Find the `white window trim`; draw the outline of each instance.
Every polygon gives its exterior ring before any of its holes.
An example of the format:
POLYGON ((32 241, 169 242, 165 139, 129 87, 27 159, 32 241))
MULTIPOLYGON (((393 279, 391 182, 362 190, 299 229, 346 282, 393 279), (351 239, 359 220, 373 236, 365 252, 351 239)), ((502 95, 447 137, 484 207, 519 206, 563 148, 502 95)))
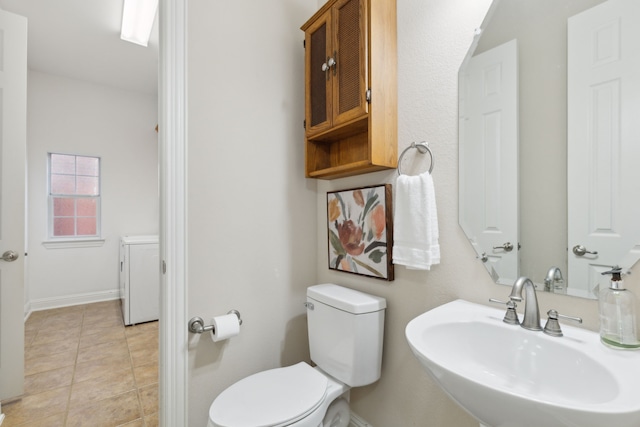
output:
POLYGON ((42 244, 45 248, 50 249, 80 248, 93 247, 99 247, 103 246, 107 239, 99 238, 76 238, 72 239, 64 238, 59 239, 51 239, 43 241, 42 244))
POLYGON ((102 237, 102 227, 101 223, 102 215, 101 205, 102 199, 102 160, 101 156, 55 152, 47 152, 47 182, 48 214, 47 239, 41 243, 47 248, 94 247, 103 245, 105 241, 102 237), (51 154, 68 155, 78 157, 90 157, 98 159, 98 195, 94 196, 54 194, 51 193, 51 154), (53 222, 54 217, 53 212, 53 201, 55 197, 62 197, 75 198, 91 198, 96 199, 96 229, 97 233, 95 235, 67 236, 53 236, 54 227, 53 222))

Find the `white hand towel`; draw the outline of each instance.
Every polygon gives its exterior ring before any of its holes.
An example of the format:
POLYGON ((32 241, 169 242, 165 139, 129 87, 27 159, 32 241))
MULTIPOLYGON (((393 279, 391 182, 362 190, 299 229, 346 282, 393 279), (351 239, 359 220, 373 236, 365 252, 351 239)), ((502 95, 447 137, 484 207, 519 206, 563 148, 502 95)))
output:
POLYGON ((439 237, 436 202, 432 176, 429 171, 417 176, 400 175, 397 180, 396 189, 394 228, 393 263, 406 266, 411 269, 430 270, 431 266, 440 262, 440 249, 438 241, 439 237))

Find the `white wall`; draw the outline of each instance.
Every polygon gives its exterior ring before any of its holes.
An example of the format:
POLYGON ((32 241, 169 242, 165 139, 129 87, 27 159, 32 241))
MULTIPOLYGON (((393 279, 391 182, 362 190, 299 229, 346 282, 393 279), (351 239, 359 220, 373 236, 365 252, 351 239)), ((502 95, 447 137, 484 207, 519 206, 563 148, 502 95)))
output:
POLYGON ((241 2, 212 2, 208 0, 194 0, 189 3, 188 60, 188 270, 189 282, 188 317, 201 316, 207 321, 212 317, 237 308, 244 320, 239 337, 215 345, 208 336, 190 335, 189 368, 189 426, 206 426, 208 409, 215 396, 232 383, 252 373, 309 359, 304 305, 306 288, 316 283, 316 181, 304 179, 303 161, 304 75, 303 33, 298 29, 315 11, 315 0, 249 0, 241 2))
POLYGON ((125 235, 158 233, 158 154, 156 126, 157 122, 157 97, 146 94, 131 92, 29 70, 28 79, 28 219, 28 304, 32 310, 118 297, 118 264, 119 236, 125 235), (81 248, 47 249, 41 243, 47 239, 47 152, 55 152, 97 156, 101 157, 102 188, 102 237, 107 240, 102 247, 81 248))
MULTIPOLYGON (((266 368, 286 365, 308 358, 303 303, 305 288, 314 283, 335 282, 388 298, 382 378, 376 384, 352 391, 352 409, 375 427, 475 427, 479 424, 449 400, 426 374, 408 348, 404 335, 406 324, 420 313, 458 297, 485 304, 490 297, 505 298, 509 288, 493 283, 458 226, 457 71, 491 0, 398 0, 399 150, 423 138, 430 142, 437 163, 434 171, 440 226, 442 263, 429 272, 411 271, 397 266, 395 282, 387 283, 327 269, 326 191, 395 181, 395 170, 331 181, 306 180, 303 176, 303 72, 300 25, 318 9, 318 1, 289 0, 230 2, 193 1, 189 5, 189 201, 188 236, 189 316, 211 317, 236 307, 246 319, 239 336, 224 343, 213 344, 207 337, 190 336, 190 367, 189 426, 205 426, 209 404, 221 390, 242 377, 266 368)), ((552 294, 539 294, 541 310, 555 308, 564 313, 584 317, 586 328, 597 329, 597 302, 552 294)), ((424 167, 422 159, 416 159, 416 168, 424 167)))
MULTIPOLYGON (((489 298, 505 298, 509 291, 507 287, 494 284, 474 253, 458 225, 457 70, 469 47, 474 29, 479 27, 491 1, 445 0, 398 0, 399 152, 413 141, 428 140, 437 162, 433 173, 436 188, 442 261, 429 272, 410 271, 396 266, 396 281, 387 284, 330 271, 326 267, 325 191, 384 182, 395 183, 395 172, 373 174, 319 184, 317 199, 319 220, 317 235, 319 282, 332 281, 386 297, 388 304, 382 378, 377 384, 352 391, 352 409, 376 427, 396 426, 463 427, 477 427, 478 423, 450 401, 424 371, 409 350, 404 334, 405 325, 418 314, 449 301, 459 298, 485 304, 489 298)), ((598 309, 595 301, 545 293, 538 296, 542 313, 554 308, 564 313, 583 317, 585 328, 598 330, 598 309)), ((638 281, 632 274, 626 282, 631 289, 638 289, 638 281)), ((416 170, 424 170, 424 161, 416 158, 416 170)))

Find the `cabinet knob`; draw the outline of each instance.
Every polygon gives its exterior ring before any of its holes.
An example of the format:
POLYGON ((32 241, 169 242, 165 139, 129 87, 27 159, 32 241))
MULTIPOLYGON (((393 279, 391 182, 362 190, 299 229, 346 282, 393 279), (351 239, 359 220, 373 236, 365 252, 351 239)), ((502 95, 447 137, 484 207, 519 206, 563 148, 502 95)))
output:
MULTIPOLYGON (((334 58, 330 57, 328 57, 326 62, 322 64, 321 68, 323 72, 327 72, 328 71, 333 67, 335 67, 337 63, 336 62, 334 58)), ((334 75, 335 73, 335 68, 334 70, 334 75)))

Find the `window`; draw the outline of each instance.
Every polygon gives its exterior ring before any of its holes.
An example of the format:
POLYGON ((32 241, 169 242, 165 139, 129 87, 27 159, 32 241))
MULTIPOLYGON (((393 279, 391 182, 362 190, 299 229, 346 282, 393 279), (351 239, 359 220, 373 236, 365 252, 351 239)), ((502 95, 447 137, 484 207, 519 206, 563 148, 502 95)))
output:
POLYGON ((98 237, 100 233, 100 158, 84 156, 49 153, 49 238, 67 238, 72 239, 98 237))

